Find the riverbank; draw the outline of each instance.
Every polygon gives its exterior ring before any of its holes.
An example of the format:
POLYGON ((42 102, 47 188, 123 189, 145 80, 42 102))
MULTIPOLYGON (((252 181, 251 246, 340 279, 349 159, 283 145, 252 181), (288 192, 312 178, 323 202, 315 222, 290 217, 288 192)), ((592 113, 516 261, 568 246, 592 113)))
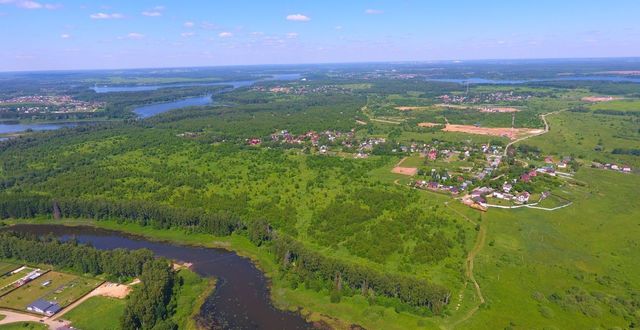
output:
POLYGON ((170 229, 164 230, 145 227, 135 224, 120 224, 115 221, 102 221, 75 219, 55 220, 43 218, 29 220, 4 220, 5 224, 52 224, 70 226, 88 226, 117 231, 144 238, 151 241, 162 242, 187 246, 218 248, 229 250, 249 259, 261 270, 267 279, 270 287, 271 302, 276 307, 282 310, 298 312, 308 321, 313 323, 318 327, 330 327, 336 329, 349 329, 356 325, 369 329, 375 329, 438 328, 440 317, 422 317, 405 312, 398 312, 392 308, 370 304, 365 297, 358 295, 351 297, 342 297, 340 303, 331 303, 328 290, 315 291, 298 284, 294 289, 279 269, 275 260, 266 247, 261 248, 256 246, 243 236, 233 235, 226 237, 218 237, 208 234, 186 233, 182 230, 170 229))

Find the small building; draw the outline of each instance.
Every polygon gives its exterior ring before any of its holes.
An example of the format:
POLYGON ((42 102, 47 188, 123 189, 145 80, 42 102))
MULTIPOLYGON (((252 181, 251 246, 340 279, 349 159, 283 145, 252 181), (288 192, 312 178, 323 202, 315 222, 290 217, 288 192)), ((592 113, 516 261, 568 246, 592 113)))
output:
POLYGON ((61 308, 58 304, 54 302, 50 302, 40 299, 39 299, 28 305, 27 310, 33 312, 49 316, 56 314, 61 308))
POLYGON ((512 187, 513 186, 509 183, 505 182, 502 187, 502 188, 505 193, 509 193, 511 191, 512 187))
POLYGON ((520 194, 519 193, 516 197, 516 201, 520 203, 527 203, 530 197, 530 195, 529 193, 525 191, 520 194))

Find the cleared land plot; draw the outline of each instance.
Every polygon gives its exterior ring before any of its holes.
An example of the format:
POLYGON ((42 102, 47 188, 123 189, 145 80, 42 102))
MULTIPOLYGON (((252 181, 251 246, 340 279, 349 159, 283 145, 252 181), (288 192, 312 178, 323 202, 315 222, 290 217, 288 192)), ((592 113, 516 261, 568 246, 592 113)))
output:
POLYGON ((515 107, 497 106, 488 105, 484 106, 458 105, 446 104, 438 104, 437 107, 452 109, 469 110, 476 110, 480 112, 491 113, 507 113, 518 112, 521 110, 515 107))
POLYGON ((13 274, 9 273, 4 275, 5 276, 0 277, 0 296, 6 293, 14 288, 13 283, 25 276, 30 272, 35 269, 27 267, 20 271, 13 274))
POLYGON ((582 101, 595 103, 600 102, 606 102, 615 100, 615 98, 610 96, 589 96, 581 98, 582 101))
POLYGON ((401 111, 409 111, 424 110, 428 110, 433 109, 433 108, 426 106, 398 106, 394 109, 401 111))
POLYGON ((397 166, 392 169, 392 173, 400 174, 405 175, 412 176, 417 174, 418 170, 418 168, 412 167, 403 167, 397 166))
POLYGON ((418 123, 418 126, 423 127, 434 127, 440 125, 444 125, 442 124, 427 122, 421 122, 423 123, 418 123))
POLYGON ((74 327, 80 329, 108 330, 119 329, 120 326, 119 321, 120 317, 124 312, 126 301, 122 299, 113 298, 98 296, 90 298, 77 307, 65 314, 63 318, 71 321, 74 327))
POLYGON ((459 132, 471 134, 482 135, 497 136, 502 137, 506 137, 512 140, 528 135, 543 133, 542 129, 513 128, 497 128, 479 127, 471 125, 463 125, 447 124, 443 130, 443 131, 448 132, 459 132))
POLYGON ((56 272, 48 272, 48 273, 31 282, 30 282, 0 298, 0 307, 4 307, 16 310, 26 310, 26 307, 37 299, 43 299, 49 301, 57 302, 59 306, 64 307, 68 305, 93 289, 102 282, 98 280, 85 278, 74 275, 56 272), (45 286, 42 285, 49 281, 51 282, 45 286))

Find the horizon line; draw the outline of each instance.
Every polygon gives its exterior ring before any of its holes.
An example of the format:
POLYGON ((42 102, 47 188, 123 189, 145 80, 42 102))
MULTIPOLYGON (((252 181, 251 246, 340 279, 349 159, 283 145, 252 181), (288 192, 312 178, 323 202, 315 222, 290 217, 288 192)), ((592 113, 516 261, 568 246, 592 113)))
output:
POLYGON ((432 60, 399 60, 377 61, 329 62, 288 63, 273 63, 251 64, 232 64, 184 66, 134 67, 79 69, 55 69, 33 70, 12 70, 0 71, 0 74, 17 73, 80 72, 113 71, 145 70, 160 69, 166 70, 173 69, 191 69, 224 68, 257 67, 279 66, 281 67, 292 66, 333 65, 378 64, 427 64, 431 63, 454 64, 500 61, 551 61, 555 60, 566 61, 595 60, 636 60, 640 63, 640 55, 636 56, 595 57, 559 57, 537 58, 496 58, 474 59, 454 59, 432 60))

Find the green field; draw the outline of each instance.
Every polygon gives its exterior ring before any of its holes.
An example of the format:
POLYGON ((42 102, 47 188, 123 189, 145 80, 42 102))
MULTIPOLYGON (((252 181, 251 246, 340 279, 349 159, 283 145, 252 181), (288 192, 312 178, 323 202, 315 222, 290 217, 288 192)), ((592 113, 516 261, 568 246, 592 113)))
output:
POLYGON ((127 300, 99 296, 95 296, 88 299, 77 307, 65 314, 64 319, 71 321, 72 325, 78 329, 105 330, 116 330, 120 328, 120 317, 124 312, 126 301, 127 300))
POLYGON ((93 279, 89 279, 69 274, 51 271, 47 273, 4 296, 0 297, 0 307, 5 307, 17 310, 25 310, 29 304, 38 299, 57 302, 61 307, 65 307, 99 285, 101 281, 93 279), (46 286, 41 285, 48 281, 52 282, 46 286))
POLYGON ((554 212, 527 209, 509 210, 491 210, 487 213, 488 229, 487 242, 494 242, 484 247, 476 262, 477 279, 487 300, 486 306, 478 311, 475 316, 460 326, 467 329, 505 328, 511 325, 515 328, 530 329, 554 328, 565 329, 614 328, 627 328, 630 323, 624 317, 638 312, 632 305, 637 298, 635 294, 640 288, 640 263, 637 257, 640 209, 636 199, 640 177, 596 170, 585 169, 580 171, 578 179, 588 182, 589 187, 572 187, 568 194, 574 198, 574 205, 554 212))
MULTIPOLYGON (((20 267, 21 266, 12 263, 2 262, 0 262, 0 276, 4 275, 9 272, 10 272, 20 267)), ((0 282, 0 287, 2 287, 2 282, 0 282)))
POLYGON ((18 323, 13 323, 2 325, 0 325, 0 330, 47 330, 48 328, 47 326, 39 323, 31 322, 16 322, 18 323))
POLYGON ((616 101, 601 102, 591 105, 589 109, 596 110, 613 110, 635 112, 640 112, 640 100, 614 100, 616 101))
POLYGON ((629 165, 635 168, 640 166, 640 157, 628 155, 621 155, 613 154, 612 151, 617 148, 630 149, 640 149, 640 132, 638 123, 621 116, 610 116, 581 113, 564 112, 547 117, 552 129, 546 134, 526 140, 523 144, 535 146, 549 154, 560 157, 570 155, 583 159, 590 165, 590 161, 611 162, 629 165), (602 147, 597 149, 597 145, 602 147))

